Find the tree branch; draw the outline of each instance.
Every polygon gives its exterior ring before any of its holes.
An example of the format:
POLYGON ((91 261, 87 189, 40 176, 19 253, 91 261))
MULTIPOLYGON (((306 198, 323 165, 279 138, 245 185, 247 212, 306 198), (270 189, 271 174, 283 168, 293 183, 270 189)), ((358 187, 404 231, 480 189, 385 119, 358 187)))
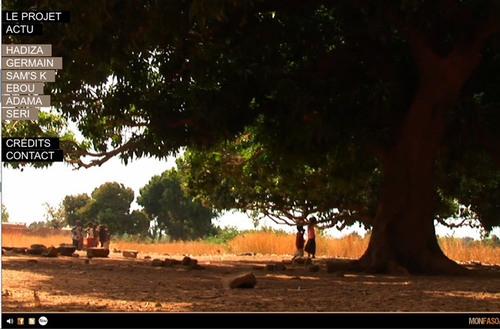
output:
POLYGON ((65 140, 61 140, 60 143, 65 144, 76 146, 77 149, 72 152, 79 154, 83 156, 100 157, 102 158, 97 160, 92 160, 88 163, 84 163, 81 158, 76 159, 66 158, 65 161, 75 165, 77 169, 84 168, 88 168, 96 166, 100 166, 107 161, 113 157, 127 150, 134 148, 138 145, 138 140, 129 140, 128 142, 113 150, 108 152, 94 153, 88 151, 80 147, 76 142, 72 141, 65 140))

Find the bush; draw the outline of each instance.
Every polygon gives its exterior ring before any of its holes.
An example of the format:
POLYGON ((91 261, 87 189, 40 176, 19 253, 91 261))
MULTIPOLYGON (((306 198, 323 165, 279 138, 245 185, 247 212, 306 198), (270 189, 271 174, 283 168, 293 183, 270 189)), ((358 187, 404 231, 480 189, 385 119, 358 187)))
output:
POLYGON ((227 244, 227 242, 233 239, 240 234, 241 234, 236 227, 229 227, 221 229, 222 228, 217 227, 217 233, 214 235, 208 236, 204 241, 208 243, 217 244, 227 244))

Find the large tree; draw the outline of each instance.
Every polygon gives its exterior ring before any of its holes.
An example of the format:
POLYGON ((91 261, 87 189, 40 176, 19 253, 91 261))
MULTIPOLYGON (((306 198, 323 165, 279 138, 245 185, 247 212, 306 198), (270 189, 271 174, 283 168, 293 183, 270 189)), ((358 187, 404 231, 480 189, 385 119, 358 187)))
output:
POLYGON ((86 206, 79 211, 82 217, 90 222, 97 222, 108 225, 109 231, 113 234, 135 234, 148 232, 149 220, 144 216, 138 216, 135 213, 131 214, 129 210, 134 199, 134 193, 132 189, 124 186, 125 185, 115 182, 106 182, 92 191, 91 195, 92 199, 86 206))
MULTIPOLYGON (((78 120, 78 127, 90 142, 77 144, 70 140, 61 144, 68 150, 68 160, 83 167, 102 163, 118 153, 125 161, 145 155, 164 157, 184 146, 198 147, 226 139, 231 140, 247 126, 256 126, 255 138, 277 162, 300 166, 319 167, 341 145, 356 145, 347 156, 354 156, 360 161, 376 159, 382 176, 369 248, 357 263, 365 269, 384 271, 396 264, 416 273, 458 273, 462 269, 444 256, 437 243, 433 224, 438 196, 454 198, 464 204, 470 203, 487 230, 499 223, 498 189, 500 157, 499 114, 500 40, 500 1, 394 1, 296 0, 264 1, 151 1, 147 2, 110 0, 103 2, 11 0, 2 4, 10 9, 67 9, 72 11, 71 24, 45 24, 42 37, 5 38, 3 42, 53 43, 55 56, 64 56, 65 63, 55 83, 46 86, 63 117, 78 120), (78 155, 92 155, 98 158, 90 163, 82 162, 78 155)), ((4 136, 16 136, 18 131, 47 131, 42 121, 3 124, 4 136)))
POLYGON ((68 225, 75 226, 78 219, 82 224, 89 220, 88 218, 84 218, 82 213, 83 209, 87 206, 92 202, 92 198, 86 193, 75 195, 68 195, 64 198, 62 202, 62 206, 64 209, 65 218, 68 225))
POLYGON ((217 217, 217 213, 211 209, 203 206, 199 200, 194 200, 182 190, 177 171, 173 169, 165 172, 161 175, 153 176, 149 182, 144 187, 140 189, 140 195, 137 200, 138 204, 143 205, 145 212, 154 220, 153 236, 160 239, 164 232, 173 240, 191 240, 205 237, 217 233, 212 223, 212 219, 217 217))

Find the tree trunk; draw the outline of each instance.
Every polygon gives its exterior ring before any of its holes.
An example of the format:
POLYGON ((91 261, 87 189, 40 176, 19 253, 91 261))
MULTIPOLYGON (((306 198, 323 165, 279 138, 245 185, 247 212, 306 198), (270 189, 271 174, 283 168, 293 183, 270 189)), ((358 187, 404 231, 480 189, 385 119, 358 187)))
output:
POLYGON ((377 272, 431 274, 463 274, 467 271, 444 255, 438 244, 434 229, 433 204, 435 192, 434 179, 434 165, 446 127, 446 113, 454 104, 464 83, 478 62, 477 54, 465 54, 454 52, 444 58, 435 55, 420 44, 421 48, 414 47, 419 68, 419 87, 406 119, 401 129, 398 143, 390 150, 378 155, 384 169, 384 179, 372 234, 368 248, 357 263, 362 269, 377 272))
POLYGON ((426 159, 416 159, 411 157, 412 150, 399 148, 393 158, 387 161, 384 167, 384 175, 385 179, 382 193, 379 203, 375 223, 369 245, 364 255, 360 258, 359 263, 363 268, 373 272, 394 273, 437 274, 459 274, 465 272, 462 268, 445 256, 439 247, 435 233, 433 215, 433 199, 435 191, 433 184, 433 172, 430 157, 426 159))

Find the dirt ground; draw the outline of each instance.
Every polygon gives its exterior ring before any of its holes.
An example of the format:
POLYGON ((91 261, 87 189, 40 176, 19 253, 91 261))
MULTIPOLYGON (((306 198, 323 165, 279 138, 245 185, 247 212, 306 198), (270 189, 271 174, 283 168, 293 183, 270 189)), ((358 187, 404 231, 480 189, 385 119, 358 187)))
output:
POLYGON ((318 272, 310 272, 310 266, 290 262, 290 257, 281 255, 240 255, 192 256, 201 267, 193 268, 179 264, 167 267, 152 267, 153 259, 182 259, 184 255, 148 255, 139 253, 136 259, 123 257, 120 252, 111 252, 107 258, 87 258, 82 250, 79 257, 69 257, 59 256, 55 258, 27 255, 2 256, 2 312, 229 312, 500 312, 500 265, 467 264, 479 274, 469 277, 368 275, 356 273, 328 273, 326 269, 327 258, 315 258, 312 263, 319 266, 318 272), (257 282, 254 288, 240 289, 229 289, 223 285, 224 281, 236 275, 250 272, 255 274, 257 282), (265 265, 284 261, 286 269, 270 270, 265 265))

